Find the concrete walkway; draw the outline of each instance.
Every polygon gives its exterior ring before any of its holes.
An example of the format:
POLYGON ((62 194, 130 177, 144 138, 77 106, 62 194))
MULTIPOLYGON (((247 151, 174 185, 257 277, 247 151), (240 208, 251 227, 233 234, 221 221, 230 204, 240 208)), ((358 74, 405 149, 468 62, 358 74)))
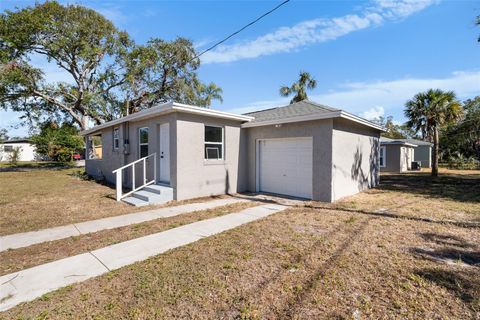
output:
POLYGON ((0 252, 10 249, 14 249, 28 246, 44 242, 57 240, 89 233, 126 226, 152 220, 174 216, 195 211, 212 209, 218 207, 245 201, 249 201, 244 199, 229 198, 189 204, 162 208, 122 215, 99 219, 36 231, 8 235, 0 237, 0 252))
POLYGON ((242 211, 210 219, 200 221, 158 233, 131 240, 86 253, 63 259, 0 277, 0 312, 9 309, 22 302, 29 301, 39 297, 46 293, 74 283, 82 281, 165 252, 172 249, 197 241, 203 238, 229 230, 249 222, 254 221, 286 209, 284 205, 268 204, 246 209, 242 211))

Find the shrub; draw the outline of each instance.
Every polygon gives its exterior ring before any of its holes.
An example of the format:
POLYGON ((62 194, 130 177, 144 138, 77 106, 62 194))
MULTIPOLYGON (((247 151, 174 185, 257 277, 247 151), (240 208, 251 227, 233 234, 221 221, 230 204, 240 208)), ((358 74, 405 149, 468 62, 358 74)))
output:
POLYGON ((72 161, 73 152, 81 152, 84 146, 84 142, 82 137, 78 136, 78 129, 73 125, 69 123, 64 123, 59 126, 54 122, 45 122, 40 127, 40 133, 32 137, 32 140, 36 147, 36 150, 38 154, 45 156, 55 161, 64 162, 68 162, 72 161))
POLYGON ((13 150, 9 152, 8 159, 11 164, 16 165, 20 158, 21 153, 22 149, 21 147, 15 147, 12 149, 13 150))

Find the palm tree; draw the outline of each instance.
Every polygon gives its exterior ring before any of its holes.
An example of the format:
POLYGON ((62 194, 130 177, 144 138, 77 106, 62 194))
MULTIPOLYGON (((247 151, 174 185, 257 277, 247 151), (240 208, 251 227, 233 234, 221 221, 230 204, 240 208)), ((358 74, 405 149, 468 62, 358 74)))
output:
POLYGON ((282 86, 280 89, 280 95, 286 97, 287 97, 293 93, 296 95, 291 99, 290 104, 304 100, 308 99, 307 92, 306 94, 307 89, 314 89, 317 84, 315 79, 307 72, 301 71, 299 75, 299 81, 293 83, 290 87, 286 86, 282 86))
POLYGON ((441 127, 460 118, 462 114, 462 105, 456 98, 455 94, 452 90, 446 92, 439 89, 432 89, 416 94, 411 100, 407 101, 404 113, 408 119, 407 126, 418 132, 420 131, 423 139, 428 138, 433 139, 432 168, 432 176, 438 176, 439 142, 439 131, 441 127))

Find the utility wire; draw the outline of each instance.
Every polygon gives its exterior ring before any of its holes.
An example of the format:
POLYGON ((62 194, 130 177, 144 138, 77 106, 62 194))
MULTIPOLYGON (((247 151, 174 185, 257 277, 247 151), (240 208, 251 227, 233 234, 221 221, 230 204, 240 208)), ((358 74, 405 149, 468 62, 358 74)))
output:
POLYGON ((258 22, 260 20, 272 13, 290 1, 291 0, 285 0, 272 9, 258 17, 258 18, 249 23, 238 30, 227 36, 227 37, 211 46, 200 53, 193 58, 192 60, 199 58, 200 56, 213 49, 219 45, 225 42, 234 36, 238 34, 247 28, 258 22))

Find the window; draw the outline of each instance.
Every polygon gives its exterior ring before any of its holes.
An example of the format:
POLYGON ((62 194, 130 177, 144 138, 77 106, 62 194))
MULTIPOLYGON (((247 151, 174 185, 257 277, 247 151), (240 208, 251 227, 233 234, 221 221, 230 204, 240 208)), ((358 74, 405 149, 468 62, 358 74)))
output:
POLYGON ((4 152, 13 152, 13 146, 9 145, 5 145, 4 148, 4 152))
POLYGON ((380 149, 380 167, 385 167, 386 165, 386 148, 385 146, 381 146, 380 149))
POLYGON ((113 131, 113 149, 115 150, 119 149, 119 128, 114 128, 113 131))
POLYGON ((148 141, 149 129, 148 127, 144 127, 139 129, 139 150, 140 158, 142 158, 148 156, 148 141))
POLYGON ((204 149, 205 147, 205 160, 218 160, 223 159, 223 127, 205 126, 204 149))

